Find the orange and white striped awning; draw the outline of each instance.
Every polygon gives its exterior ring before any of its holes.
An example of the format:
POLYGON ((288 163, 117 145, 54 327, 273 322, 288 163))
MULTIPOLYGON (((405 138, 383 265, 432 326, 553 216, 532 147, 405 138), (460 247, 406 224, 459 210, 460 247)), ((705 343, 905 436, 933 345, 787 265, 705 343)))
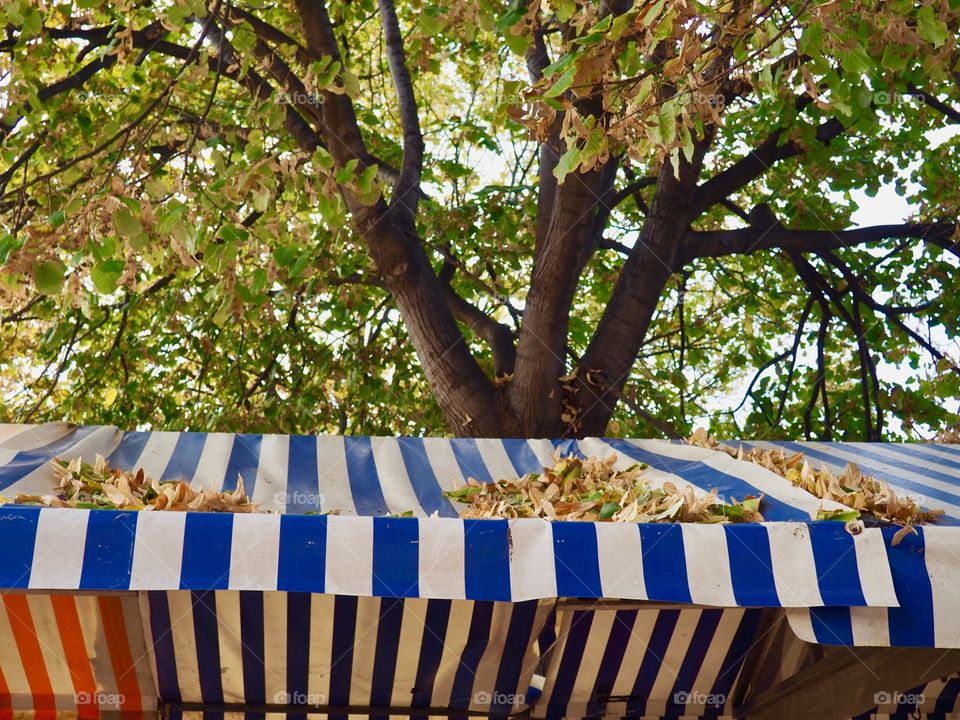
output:
POLYGON ((0 600, 0 720, 7 720, 22 714, 30 714, 38 720, 52 720, 59 717, 77 717, 83 720, 97 718, 104 712, 120 712, 121 717, 133 719, 157 711, 157 699, 148 650, 145 645, 136 593, 88 595, 67 593, 43 594, 7 592, 0 600))

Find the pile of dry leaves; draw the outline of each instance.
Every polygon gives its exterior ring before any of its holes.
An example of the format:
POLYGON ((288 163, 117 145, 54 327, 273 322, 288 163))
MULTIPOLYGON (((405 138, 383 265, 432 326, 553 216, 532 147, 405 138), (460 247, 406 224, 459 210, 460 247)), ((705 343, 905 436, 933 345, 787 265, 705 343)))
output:
POLYGON ((660 488, 653 487, 643 476, 644 464, 636 464, 623 471, 614 469, 618 457, 614 454, 605 459, 568 457, 556 457, 554 466, 539 473, 529 473, 520 478, 502 479, 492 483, 482 483, 470 477, 466 486, 446 493, 448 497, 468 505, 460 514, 466 518, 514 518, 537 517, 553 520, 617 521, 624 522, 694 522, 698 523, 759 522, 763 520, 759 512, 760 498, 745 498, 742 502, 720 503, 714 490, 708 494, 696 493, 689 485, 681 490, 668 481, 660 488))
POLYGON ((863 474, 856 464, 849 462, 840 474, 836 476, 825 464, 817 471, 801 451, 788 455, 782 450, 744 449, 742 445, 737 449, 719 443, 703 429, 699 429, 687 440, 688 444, 723 452, 739 460, 745 460, 759 465, 785 478, 795 486, 803 489, 819 498, 835 501, 846 506, 851 510, 820 510, 817 519, 853 520, 866 516, 902 525, 914 525, 925 524, 935 520, 944 514, 942 510, 925 511, 911 498, 897 494, 885 481, 863 474))
POLYGON ((46 496, 18 495, 13 502, 20 504, 67 508, 134 510, 157 510, 248 513, 265 512, 250 502, 244 490, 242 477, 238 478, 237 488, 233 491, 196 491, 183 481, 158 481, 146 475, 141 467, 136 473, 110 467, 106 459, 98 455, 93 466, 77 458, 71 461, 55 459, 50 462, 58 486, 55 494, 46 496))
POLYGON ((960 422, 956 425, 952 426, 943 429, 938 432, 933 442, 937 444, 960 444, 960 422))

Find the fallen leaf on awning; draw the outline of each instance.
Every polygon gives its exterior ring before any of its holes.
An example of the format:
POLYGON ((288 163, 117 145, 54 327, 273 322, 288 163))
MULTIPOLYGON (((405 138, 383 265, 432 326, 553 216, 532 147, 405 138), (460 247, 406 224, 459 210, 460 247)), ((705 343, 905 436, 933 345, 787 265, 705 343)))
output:
POLYGON ((622 470, 616 470, 617 455, 613 454, 604 459, 555 456, 553 466, 538 473, 529 473, 517 478, 504 478, 488 484, 469 477, 466 485, 444 494, 465 506, 459 514, 465 518, 541 518, 560 521, 729 523, 734 522, 761 522, 763 518, 759 511, 761 497, 748 497, 741 501, 722 502, 714 489, 709 493, 698 492, 690 486, 679 489, 669 481, 655 488, 643 475, 646 465, 639 463, 622 470))
POLYGON ((19 495, 14 499, 15 504, 35 505, 64 508, 166 511, 184 511, 245 513, 266 512, 250 501, 245 492, 242 476, 238 476, 235 490, 196 490, 183 480, 157 480, 147 475, 141 467, 135 472, 111 467, 106 459, 98 454, 93 465, 76 458, 69 461, 57 458, 50 461, 57 487, 54 494, 41 496, 33 495, 19 495))
POLYGON ((819 510, 817 519, 848 521, 866 516, 900 525, 925 524, 936 520, 944 514, 943 509, 923 510, 915 499, 905 495, 898 495, 887 482, 863 473, 855 463, 848 463, 839 475, 835 475, 825 463, 817 470, 801 452, 787 454, 782 449, 768 450, 757 448, 746 449, 741 445, 736 449, 720 443, 700 427, 686 440, 688 444, 726 453, 732 457, 757 464, 785 478, 792 484, 819 498, 834 501, 846 506, 851 510, 819 510))

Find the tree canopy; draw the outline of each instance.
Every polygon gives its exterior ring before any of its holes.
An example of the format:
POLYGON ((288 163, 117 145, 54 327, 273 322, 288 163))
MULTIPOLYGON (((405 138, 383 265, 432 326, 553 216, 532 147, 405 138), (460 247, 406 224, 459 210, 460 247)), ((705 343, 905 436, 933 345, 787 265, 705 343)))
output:
POLYGON ((0 16, 0 421, 73 420, 159 428, 379 434, 437 432, 482 436, 678 435, 705 418, 720 436, 861 439, 906 436, 953 423, 960 390, 958 367, 960 156, 960 61, 958 0, 635 0, 285 0, 276 4, 256 0, 7 0, 0 16), (909 204, 909 215, 893 225, 853 222, 865 198, 892 188, 909 204))

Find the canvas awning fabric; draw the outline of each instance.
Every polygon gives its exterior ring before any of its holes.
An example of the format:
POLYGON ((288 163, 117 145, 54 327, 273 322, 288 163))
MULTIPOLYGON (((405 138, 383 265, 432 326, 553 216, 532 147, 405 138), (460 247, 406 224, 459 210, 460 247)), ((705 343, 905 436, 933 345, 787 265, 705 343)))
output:
POLYGON ((0 586, 31 589, 134 590, 282 590, 365 596, 512 601, 562 597, 615 598, 696 603, 729 607, 894 607, 898 604, 883 534, 875 527, 853 535, 840 523, 810 523, 821 502, 762 468, 710 450, 655 441, 552 441, 264 436, 182 433, 124 433, 112 427, 8 427, 0 444, 0 493, 50 493, 49 457, 106 456, 115 466, 143 469, 158 478, 182 477, 206 488, 232 489, 240 476, 253 500, 281 512, 274 515, 139 513, 0 507, 0 541, 10 550, 0 558, 0 586), (443 492, 473 477, 483 480, 540 470, 556 450, 604 456, 616 451, 620 463, 646 462, 652 483, 671 481, 737 498, 763 493, 766 523, 723 526, 590 523, 551 523, 539 519, 461 520, 443 492), (330 509, 341 510, 340 517, 302 514, 330 509), (382 517, 411 510, 417 518, 382 517))
POLYGON ((106 713, 121 712, 128 718, 153 714, 157 711, 157 692, 142 625, 136 594, 117 595, 29 594, 6 591, 0 597, 0 718, 5 720, 17 713, 32 713, 42 719, 73 715, 81 720, 92 720, 106 713))
POLYGON ((891 571, 898 597, 898 604, 889 608, 835 608, 792 609, 787 615, 795 632, 804 640, 832 645, 933 647, 952 648, 960 647, 960 544, 960 462, 960 447, 929 444, 752 442, 743 445, 767 449, 782 449, 788 453, 801 451, 817 465, 825 464, 837 473, 849 462, 855 462, 864 472, 887 480, 899 493, 914 498, 924 507, 943 509, 946 517, 935 525, 918 528, 918 534, 906 537, 899 546, 888 551, 891 571))
MULTIPOLYGON (((111 427, 0 426, 0 495, 50 493, 49 458, 107 456, 112 464, 209 488, 232 489, 241 476, 252 499, 276 514, 241 515, 100 511, 0 506, 0 587, 5 593, 0 622, 0 720, 18 707, 48 713, 73 709, 70 702, 93 677, 103 706, 78 709, 93 717, 121 695, 120 711, 146 713, 165 706, 173 717, 203 717, 203 707, 236 718, 246 706, 258 720, 283 705, 330 706, 330 716, 388 716, 397 709, 472 711, 496 716, 527 710, 535 717, 731 717, 746 688, 745 662, 770 613, 789 617, 790 636, 827 645, 960 648, 958 601, 950 591, 960 580, 960 519, 947 490, 960 471, 954 448, 888 445, 784 444, 837 468, 863 455, 863 468, 949 515, 893 546, 894 529, 811 521, 822 503, 764 469, 717 452, 663 441, 589 439, 577 441, 314 437, 123 431, 111 427), (557 451, 598 457, 616 452, 622 465, 645 462, 650 480, 717 490, 722 498, 764 494, 765 523, 722 526, 547 522, 538 520, 462 520, 444 493, 472 477, 487 480, 541 470, 557 451), (124 642, 139 684, 136 692, 116 662, 124 642), (81 641, 62 621, 72 606, 84 622, 81 641), (117 602, 128 636, 118 642, 117 602), (336 509, 340 516, 309 514, 336 509)), ((924 684, 938 699, 923 708, 935 715, 956 700, 958 680, 924 684)), ((905 705, 881 705, 875 712, 896 713, 905 705)))

